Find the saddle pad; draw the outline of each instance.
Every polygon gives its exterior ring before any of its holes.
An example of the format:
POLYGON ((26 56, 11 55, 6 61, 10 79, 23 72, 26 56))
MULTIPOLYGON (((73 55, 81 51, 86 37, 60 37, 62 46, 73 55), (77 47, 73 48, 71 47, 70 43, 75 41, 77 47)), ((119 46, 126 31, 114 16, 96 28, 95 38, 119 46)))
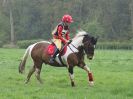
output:
MULTIPOLYGON (((48 45, 47 49, 47 53, 50 55, 53 55, 54 53, 55 47, 57 47, 53 44, 49 44, 51 45, 48 45)), ((67 46, 65 46, 65 48, 64 46, 62 50, 61 48, 61 51, 59 53, 60 56, 62 56, 66 53, 67 49, 67 46)))
POLYGON ((53 55, 54 53, 55 45, 53 44, 49 44, 51 45, 48 45, 47 49, 47 53, 50 55, 53 55))

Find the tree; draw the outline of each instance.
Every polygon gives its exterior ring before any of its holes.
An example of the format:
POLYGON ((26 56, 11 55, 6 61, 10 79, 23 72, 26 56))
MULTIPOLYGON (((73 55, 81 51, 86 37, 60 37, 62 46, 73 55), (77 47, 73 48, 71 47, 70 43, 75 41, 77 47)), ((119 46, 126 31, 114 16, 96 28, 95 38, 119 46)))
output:
MULTIPOLYGON (((64 14, 71 14, 74 20, 73 24, 71 24, 71 26, 70 30, 75 33, 75 32, 79 27, 88 31, 88 32, 92 32, 92 34, 101 36, 104 39, 109 40, 117 40, 130 39, 132 34, 133 34, 133 0, 53 0, 4 0, 0 0, 0 4, 4 6, 4 7, 0 6, 0 40, 3 41, 4 37, 9 41, 13 43, 15 42, 15 38, 17 38, 17 40, 32 39, 38 39, 42 38, 44 39, 48 39, 52 37, 50 33, 59 22, 64 14), (10 41, 8 35, 10 31, 11 37, 10 35, 10 41), (10 24, 10 28, 9 30, 9 26, 10 24), (9 18, 9 20, 6 19, 9 18), (15 30, 15 35, 14 33, 15 30)), ((73 37, 73 33, 69 34, 73 37)))
POLYGON ((13 0, 3 0, 3 6, 7 8, 9 10, 9 14, 10 22, 9 21, 10 25, 10 40, 12 45, 15 45, 15 38, 14 27, 14 23, 12 10, 12 6, 13 0))
POLYGON ((133 32, 133 1, 131 1, 130 6, 129 4, 131 15, 131 24, 132 34, 133 32))

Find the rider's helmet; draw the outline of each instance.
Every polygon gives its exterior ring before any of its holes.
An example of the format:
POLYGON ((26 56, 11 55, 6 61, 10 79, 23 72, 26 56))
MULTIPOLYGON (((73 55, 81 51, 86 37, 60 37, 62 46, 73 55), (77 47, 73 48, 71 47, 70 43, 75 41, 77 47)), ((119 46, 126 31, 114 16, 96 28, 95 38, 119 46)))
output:
POLYGON ((63 16, 62 19, 63 22, 72 23, 73 21, 72 16, 67 14, 63 16))

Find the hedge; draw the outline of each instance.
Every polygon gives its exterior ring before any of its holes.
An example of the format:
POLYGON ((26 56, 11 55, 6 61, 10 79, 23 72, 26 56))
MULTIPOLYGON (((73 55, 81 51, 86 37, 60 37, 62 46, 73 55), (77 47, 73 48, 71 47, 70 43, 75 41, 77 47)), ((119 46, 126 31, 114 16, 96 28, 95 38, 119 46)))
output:
MULTIPOLYGON (((127 41, 123 42, 118 42, 112 41, 114 42, 97 42, 96 48, 99 49, 127 49, 132 50, 133 48, 133 43, 131 42, 125 42, 127 41)), ((42 41, 44 40, 40 39, 38 40, 25 40, 19 41, 17 42, 17 46, 20 48, 26 48, 30 45, 37 42, 42 41)))
POLYGON ((132 50, 133 48, 133 43, 131 42, 98 42, 96 46, 96 48, 101 49, 127 49, 132 50))
POLYGON ((17 46, 20 48, 26 48, 30 45, 40 41, 44 41, 41 39, 37 39, 39 40, 22 40, 17 42, 17 46))

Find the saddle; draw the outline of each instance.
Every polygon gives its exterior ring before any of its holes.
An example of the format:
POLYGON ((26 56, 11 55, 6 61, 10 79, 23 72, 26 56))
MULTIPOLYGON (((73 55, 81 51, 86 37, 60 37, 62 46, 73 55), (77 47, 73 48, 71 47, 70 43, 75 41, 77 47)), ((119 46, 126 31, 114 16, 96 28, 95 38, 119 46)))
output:
MULTIPOLYGON (((65 66, 65 65, 61 57, 61 56, 65 55, 65 54, 67 51, 67 45, 69 45, 72 41, 71 39, 70 42, 69 42, 64 45, 63 46, 59 52, 60 53, 56 55, 58 56, 56 56, 59 63, 60 65, 60 63, 65 66)), ((47 53, 52 57, 54 54, 55 48, 56 50, 56 46, 53 41, 52 43, 48 45, 47 49, 47 53)))
MULTIPOLYGON (((47 49, 47 53, 51 56, 54 54, 54 51, 56 47, 56 46, 52 41, 52 43, 48 45, 47 49)), ((67 46, 65 44, 61 49, 59 53, 60 56, 63 56, 65 54, 67 50, 67 46)))

